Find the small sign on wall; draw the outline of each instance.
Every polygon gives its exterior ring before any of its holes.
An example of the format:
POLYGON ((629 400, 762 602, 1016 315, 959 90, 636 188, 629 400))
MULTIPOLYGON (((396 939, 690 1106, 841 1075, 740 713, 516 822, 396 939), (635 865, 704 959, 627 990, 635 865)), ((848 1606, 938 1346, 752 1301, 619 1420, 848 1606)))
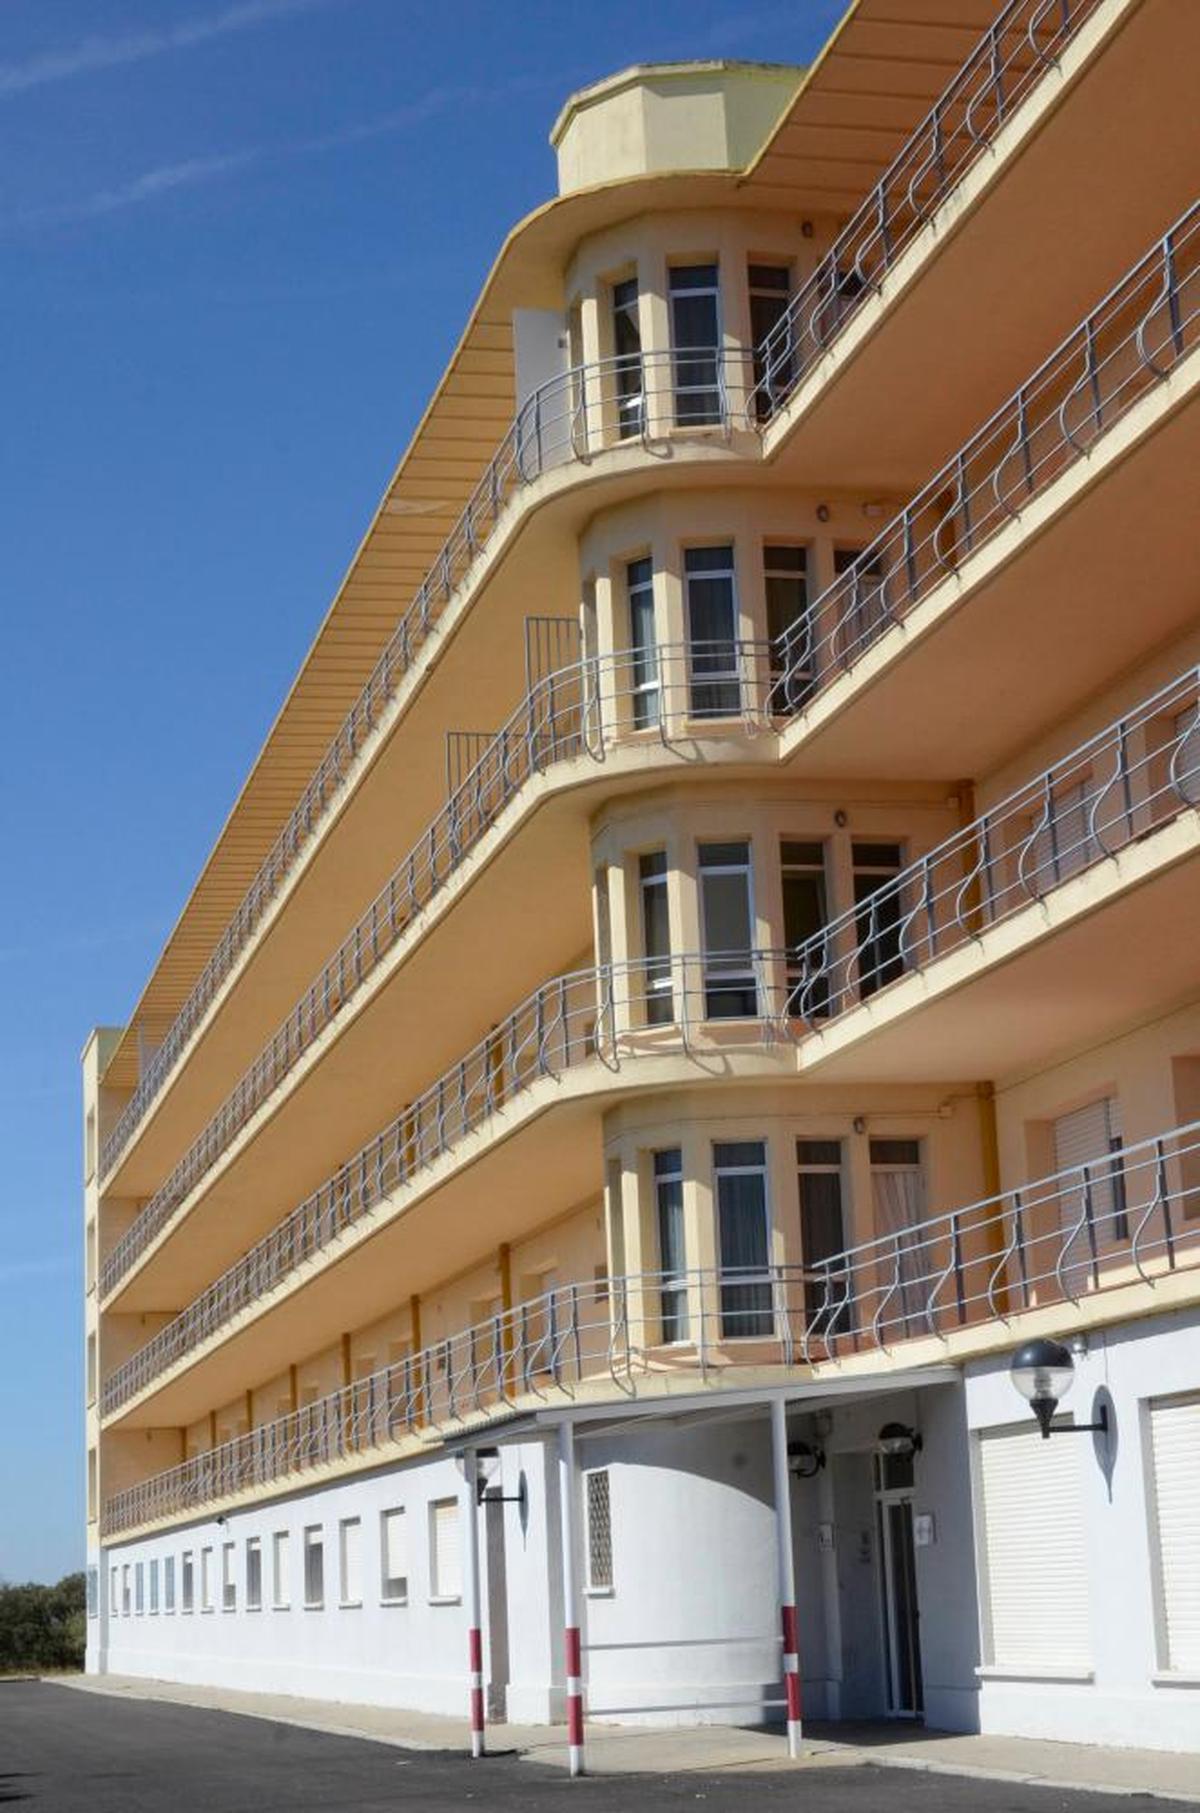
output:
POLYGON ((934 1545, 936 1538, 935 1516, 931 1513, 914 1514, 913 1523, 913 1537, 915 1547, 921 1548, 934 1545))

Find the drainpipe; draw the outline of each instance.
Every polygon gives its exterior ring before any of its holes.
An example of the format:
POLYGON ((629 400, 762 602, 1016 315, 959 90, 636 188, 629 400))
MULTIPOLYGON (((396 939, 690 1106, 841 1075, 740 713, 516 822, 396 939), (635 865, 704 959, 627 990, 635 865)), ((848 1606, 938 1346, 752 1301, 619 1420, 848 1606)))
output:
POLYGON ((578 1592, 576 1577, 575 1530, 575 1462, 573 1425, 566 1420, 559 1427, 559 1486, 564 1612, 569 1772, 573 1778, 584 1774, 583 1694, 578 1592))
POLYGON ((485 1754, 483 1672, 478 1515, 478 1457, 475 1448, 468 1448, 464 1455, 463 1511, 466 1537, 466 1588, 468 1623, 469 1704, 472 1758, 481 1758, 485 1754))
POLYGON ((797 1612, 796 1607, 791 1515, 790 1478, 788 1469, 786 1408, 782 1399, 773 1399, 770 1404, 772 1455, 774 1481, 779 1591, 783 1644, 783 1667, 786 1701, 788 1752, 791 1758, 799 1757, 802 1734, 797 1612))

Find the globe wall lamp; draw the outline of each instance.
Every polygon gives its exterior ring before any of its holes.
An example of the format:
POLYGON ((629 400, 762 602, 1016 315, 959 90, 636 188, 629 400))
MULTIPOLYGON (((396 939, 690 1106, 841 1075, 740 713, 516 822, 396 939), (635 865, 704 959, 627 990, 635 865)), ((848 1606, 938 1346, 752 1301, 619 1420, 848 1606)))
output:
POLYGON ((888 1422, 878 1431, 877 1442, 880 1453, 891 1458, 910 1459, 922 1450, 923 1442, 921 1434, 916 1430, 898 1422, 888 1422))
POLYGON ((1053 1419, 1060 1401, 1070 1389, 1074 1379, 1074 1360, 1068 1348, 1060 1342, 1044 1338, 1027 1342, 1013 1354, 1009 1373, 1016 1389, 1030 1404, 1045 1440, 1053 1433, 1108 1433, 1109 1423, 1107 1404, 1100 1403, 1096 1422, 1064 1424, 1054 1429, 1053 1419))

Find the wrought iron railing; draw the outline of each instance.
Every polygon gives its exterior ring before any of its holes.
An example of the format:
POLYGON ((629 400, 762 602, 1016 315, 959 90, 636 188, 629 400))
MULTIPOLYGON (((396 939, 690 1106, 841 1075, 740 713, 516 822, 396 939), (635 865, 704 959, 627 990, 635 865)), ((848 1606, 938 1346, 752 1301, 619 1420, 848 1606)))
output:
POLYGON ((756 385, 751 401, 751 418, 762 424, 774 415, 884 279, 919 232, 996 137, 1099 4, 1099 0, 1009 0, 829 250, 797 292, 756 353, 756 385))
POLYGON ((851 665, 1068 469, 1088 455, 1098 441, 1141 398, 1162 383, 1200 342, 1200 205, 1195 203, 1040 367, 780 638, 775 663, 780 677, 770 704, 776 716, 802 710, 813 696, 851 665))
MULTIPOLYGON (((791 951, 688 955, 581 971, 541 989, 505 1023, 518 1050, 528 1049, 523 1026, 529 1011, 569 1026, 568 1049, 575 1050, 575 1026, 591 1018, 619 1030, 637 1022, 637 1000, 649 990, 688 1028, 707 1018, 734 1018, 738 999, 747 1003, 742 1017, 816 1026, 968 942, 1081 872, 1112 856, 1200 800, 1200 670, 1190 669, 928 853, 881 880, 870 895, 791 951), (710 979, 726 972, 736 980, 739 960, 748 978, 740 996, 734 981, 721 993, 710 979), (664 989, 667 970, 679 978, 664 989)), ((101 1293, 107 1294, 161 1230, 203 1175, 380 959, 407 922, 405 896, 393 883, 367 923, 321 976, 164 1185, 117 1243, 101 1271, 101 1293)), ((495 1062, 495 1034, 449 1074, 463 1077, 476 1066, 488 1101, 487 1064, 495 1062)))
POLYGON ((400 682, 492 536, 513 496, 547 471, 572 462, 585 464, 603 451, 626 445, 655 446, 676 435, 716 434, 726 441, 744 418, 750 363, 743 350, 708 347, 627 354, 571 369, 542 385, 523 403, 428 574, 378 658, 361 691, 264 860, 246 894, 101 1148, 100 1175, 112 1170, 299 855, 352 772, 400 682))
POLYGON ((450 1335, 369 1376, 118 1493, 104 1507, 106 1538, 166 1517, 184 1516, 244 1491, 290 1482, 316 1466, 386 1458, 388 1448, 419 1432, 442 1433, 513 1407, 560 1400, 586 1383, 632 1397, 656 1377, 694 1377, 699 1384, 744 1365, 812 1368, 1011 1318, 1029 1309, 1080 1303, 1086 1296, 1192 1265, 1200 1254, 1200 1123, 1192 1123, 949 1213, 913 1221, 815 1263, 645 1274, 567 1285, 450 1335))

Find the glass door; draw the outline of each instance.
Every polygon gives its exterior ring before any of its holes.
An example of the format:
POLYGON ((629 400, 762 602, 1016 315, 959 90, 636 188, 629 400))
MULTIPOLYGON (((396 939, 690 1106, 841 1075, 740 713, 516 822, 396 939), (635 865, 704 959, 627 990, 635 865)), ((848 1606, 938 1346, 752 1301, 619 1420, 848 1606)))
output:
POLYGON ((919 1719, 923 1713, 923 1690, 920 1648, 911 1490, 884 1490, 877 1494, 881 1552, 883 1564, 882 1583, 887 1691, 886 1712, 888 1717, 919 1719))

